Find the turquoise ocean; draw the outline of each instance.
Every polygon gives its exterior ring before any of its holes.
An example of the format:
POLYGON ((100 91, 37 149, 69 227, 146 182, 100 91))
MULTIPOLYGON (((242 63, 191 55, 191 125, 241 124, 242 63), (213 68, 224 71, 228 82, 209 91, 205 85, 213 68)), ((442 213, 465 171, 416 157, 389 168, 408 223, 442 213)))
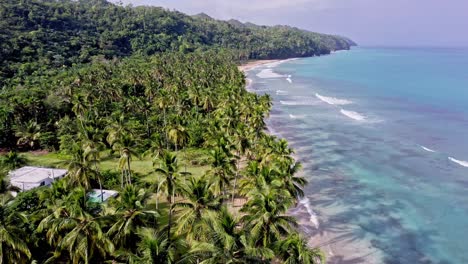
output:
POLYGON ((295 59, 261 66, 246 73, 251 82, 248 89, 254 92, 271 94, 274 104, 267 122, 270 132, 289 141, 303 165, 302 173, 309 181, 304 199, 291 212, 299 217, 302 230, 310 240, 311 245, 323 247, 331 263, 468 263, 468 49, 458 48, 356 48, 319 57, 295 59))

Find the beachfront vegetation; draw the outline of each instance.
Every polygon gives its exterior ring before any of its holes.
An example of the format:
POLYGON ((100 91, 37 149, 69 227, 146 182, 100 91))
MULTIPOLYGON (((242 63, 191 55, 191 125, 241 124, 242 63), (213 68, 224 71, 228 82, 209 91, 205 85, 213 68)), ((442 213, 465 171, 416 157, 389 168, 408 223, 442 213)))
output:
POLYGON ((320 250, 307 248, 307 241, 295 229, 296 221, 286 213, 304 194, 305 179, 296 175, 301 165, 292 158, 287 142, 265 133, 265 120, 271 107, 270 96, 252 94, 245 90, 245 78, 235 65, 238 60, 320 55, 338 49, 348 49, 352 42, 344 38, 308 32, 288 27, 262 27, 235 21, 223 22, 201 15, 193 17, 155 7, 124 7, 101 0, 64 1, 44 0, 7 0, 0 2, 0 149, 0 263, 167 263, 324 263, 320 250), (68 168, 68 176, 49 187, 42 187, 11 197, 15 188, 8 184, 7 171, 26 165, 68 168), (115 189, 119 196, 103 203, 86 196, 93 189, 115 189))
POLYGON ((121 263, 269 263, 273 261, 288 263, 313 263, 322 259, 321 253, 306 246, 306 241, 295 231, 296 219, 286 214, 289 207, 295 204, 301 196, 306 180, 294 174, 300 166, 290 155, 292 151, 285 142, 265 133, 265 119, 271 106, 269 95, 260 96, 246 91, 244 76, 228 57, 212 52, 188 54, 167 53, 151 57, 134 57, 122 60, 100 61, 63 72, 40 85, 45 100, 54 105, 54 112, 48 113, 30 112, 13 118, 22 118, 31 129, 24 129, 20 140, 14 139, 22 149, 34 150, 42 146, 56 151, 51 154, 10 152, 2 157, 2 167, 9 169, 26 164, 46 165, 66 168, 70 171, 65 179, 54 182, 51 187, 43 187, 26 192, 11 200, 10 189, 2 187, 0 215, 0 241, 3 252, 3 262, 10 263, 46 262, 99 263, 110 261, 121 263), (120 196, 104 203, 87 199, 86 193, 93 189, 118 189, 120 196), (47 133, 47 144, 40 140, 47 133))

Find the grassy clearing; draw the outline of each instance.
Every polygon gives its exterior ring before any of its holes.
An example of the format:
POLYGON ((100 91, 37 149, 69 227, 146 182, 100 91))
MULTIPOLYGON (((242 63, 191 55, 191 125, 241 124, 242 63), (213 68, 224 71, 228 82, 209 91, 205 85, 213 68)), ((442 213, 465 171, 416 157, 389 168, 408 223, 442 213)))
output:
MULTIPOLYGON (((186 151, 180 151, 177 153, 180 171, 184 173, 185 169, 194 176, 203 176, 210 168, 208 164, 209 158, 207 150, 197 149, 189 149, 186 151)), ((67 168, 67 162, 70 158, 70 156, 57 153, 41 153, 29 152, 22 154, 29 160, 28 165, 43 167, 63 168, 67 168)), ((151 183, 156 179, 154 170, 159 166, 159 160, 155 161, 154 167, 152 157, 143 157, 140 159, 136 158, 132 158, 131 167, 134 172, 142 177, 142 180, 151 183)), ((118 171, 119 158, 115 155, 111 155, 107 152, 103 152, 101 155, 100 169, 104 171, 108 170, 111 171, 118 171)))
MULTIPOLYGON (((185 168, 192 176, 199 177, 203 176, 211 167, 208 165, 209 157, 207 150, 195 149, 189 149, 186 151, 180 151, 177 153, 180 173, 185 171, 185 168)), ((67 164, 71 157, 69 155, 65 155, 58 153, 29 152, 21 154, 28 159, 28 165, 43 167, 66 168, 67 164)), ((154 165, 152 157, 143 157, 140 159, 136 158, 132 158, 131 167, 133 172, 141 177, 140 181, 148 183, 156 183, 158 176, 154 169, 160 165, 159 160, 155 160, 154 165)), ((118 172, 119 158, 114 155, 110 155, 109 152, 102 152, 101 157, 100 170, 105 171, 109 170, 110 171, 118 172)), ((159 210, 165 210, 169 207, 165 196, 153 194, 148 202, 148 208, 156 208, 156 198, 158 201, 159 210)), ((167 222, 165 218, 164 221, 167 222)))
POLYGON ((70 157, 69 156, 57 153, 39 153, 29 152, 28 153, 24 153, 20 154, 23 155, 28 161, 28 165, 43 167, 62 168, 66 168, 67 165, 67 161, 70 157))

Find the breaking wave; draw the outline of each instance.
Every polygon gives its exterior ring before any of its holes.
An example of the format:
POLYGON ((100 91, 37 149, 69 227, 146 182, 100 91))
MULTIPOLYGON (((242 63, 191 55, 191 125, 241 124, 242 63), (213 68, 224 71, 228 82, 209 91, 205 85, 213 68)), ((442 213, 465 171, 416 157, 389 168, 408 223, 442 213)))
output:
POLYGON ((361 121, 367 120, 366 119, 366 117, 358 113, 353 111, 350 111, 342 109, 339 111, 344 115, 354 120, 361 121))
POLYGON ((327 103, 331 105, 346 105, 351 104, 354 102, 345 99, 341 99, 332 97, 328 97, 320 95, 321 94, 316 93, 315 96, 322 101, 327 103))
POLYGON ((317 215, 312 209, 310 205, 310 200, 307 198, 305 198, 301 200, 300 199, 299 204, 303 205, 306 209, 310 217, 310 221, 315 227, 317 230, 319 227, 319 221, 317 215))
POLYGON ((423 150, 434 153, 435 152, 437 151, 431 149, 424 146, 420 146, 423 150))
POLYGON ((458 164, 464 167, 468 167, 468 161, 466 161, 458 160, 452 157, 449 157, 448 159, 453 162, 458 164))
POLYGON ((285 101, 281 100, 280 103, 283 105, 296 106, 305 106, 309 105, 309 106, 317 104, 312 101, 308 100, 303 100, 285 101))
POLYGON ((305 115, 295 115, 289 114, 289 117, 292 119, 302 119, 306 117, 305 115))

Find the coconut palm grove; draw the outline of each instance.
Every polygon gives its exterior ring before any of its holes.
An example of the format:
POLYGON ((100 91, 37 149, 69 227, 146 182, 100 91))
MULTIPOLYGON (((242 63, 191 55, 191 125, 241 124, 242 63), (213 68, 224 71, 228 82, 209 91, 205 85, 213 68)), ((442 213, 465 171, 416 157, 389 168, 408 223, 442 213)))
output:
POLYGON ((0 197, 0 263, 325 263, 320 249, 308 248, 307 241, 296 229, 296 220, 286 213, 302 195, 306 180, 297 174, 301 166, 293 157, 287 142, 267 133, 265 121, 271 106, 270 97, 246 92, 244 74, 236 67, 242 60, 321 55, 339 49, 348 49, 352 42, 344 38, 308 32, 288 27, 266 27, 215 20, 202 15, 193 17, 155 7, 127 7, 100 0, 65 1, 39 0, 6 0, 0 2, 0 74, 0 146, 1 150, 0 197), (8 172, 25 165, 68 169, 67 176, 49 185, 22 192, 10 183, 8 172), (89 197, 91 189, 116 190, 120 195, 105 201, 89 197))

